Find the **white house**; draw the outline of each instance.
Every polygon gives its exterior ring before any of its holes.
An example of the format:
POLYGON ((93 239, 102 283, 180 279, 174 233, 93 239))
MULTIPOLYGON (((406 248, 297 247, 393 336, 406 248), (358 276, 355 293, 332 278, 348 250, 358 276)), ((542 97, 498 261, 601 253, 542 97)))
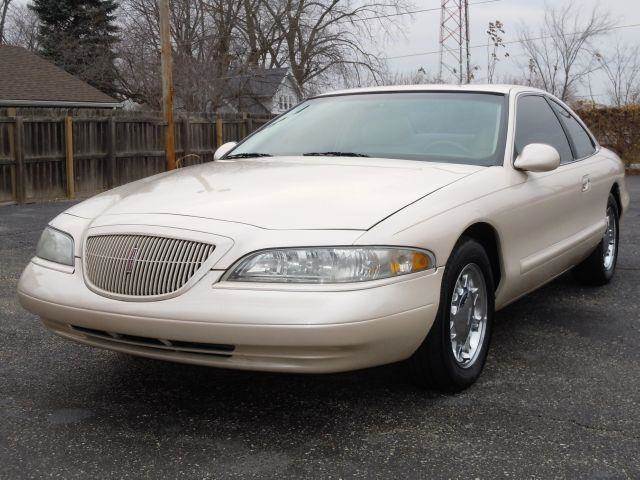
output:
POLYGON ((224 105, 218 111, 222 113, 234 113, 243 112, 255 114, 277 115, 293 107, 302 100, 302 93, 295 79, 288 68, 264 69, 253 68, 245 73, 235 75, 229 80, 228 87, 229 94, 224 100, 224 105))

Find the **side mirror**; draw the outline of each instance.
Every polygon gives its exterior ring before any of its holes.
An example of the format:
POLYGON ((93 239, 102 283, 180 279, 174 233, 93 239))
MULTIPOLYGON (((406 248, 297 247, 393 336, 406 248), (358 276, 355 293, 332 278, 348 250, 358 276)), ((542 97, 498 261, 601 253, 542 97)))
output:
POLYGON ((526 146, 514 162, 514 166, 516 169, 528 172, 546 172, 555 170, 560 165, 560 156, 557 150, 552 146, 545 144, 534 143, 526 146))
POLYGON ((214 160, 219 160, 222 158, 234 148, 237 144, 237 142, 227 142, 222 145, 215 151, 214 156, 214 160))

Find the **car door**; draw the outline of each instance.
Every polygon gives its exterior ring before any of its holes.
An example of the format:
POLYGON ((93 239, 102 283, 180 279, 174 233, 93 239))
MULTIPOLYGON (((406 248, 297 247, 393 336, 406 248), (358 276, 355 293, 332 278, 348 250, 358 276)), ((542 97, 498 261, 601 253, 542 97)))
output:
POLYGON ((560 153, 561 164, 556 170, 549 172, 526 172, 514 171, 513 185, 510 189, 509 211, 504 214, 508 223, 505 246, 511 259, 512 286, 505 295, 514 298, 538 287, 561 273, 571 266, 573 259, 581 255, 575 250, 584 240, 587 221, 581 214, 583 167, 576 159, 565 129, 546 98, 543 94, 524 93, 519 95, 516 101, 515 144, 514 161, 527 144, 541 143, 553 146, 560 153))
POLYGON ((569 109, 553 99, 548 100, 565 129, 573 151, 577 168, 580 172, 582 182, 580 200, 580 208, 574 214, 575 219, 588 228, 590 226, 594 228, 601 226, 606 213, 606 207, 611 185, 609 179, 611 174, 609 162, 603 162, 596 143, 593 136, 579 119, 569 109))

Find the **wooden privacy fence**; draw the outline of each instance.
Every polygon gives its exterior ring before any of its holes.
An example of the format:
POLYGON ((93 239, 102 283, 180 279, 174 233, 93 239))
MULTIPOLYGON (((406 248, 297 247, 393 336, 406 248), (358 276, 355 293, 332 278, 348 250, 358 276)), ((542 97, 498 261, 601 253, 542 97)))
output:
MULTIPOLYGON (((164 144, 165 125, 159 117, 129 117, 118 114, 113 116, 97 117, 0 117, 0 204, 34 202, 65 198, 86 197, 117 186, 164 171, 166 167, 164 144)), ((244 115, 213 118, 182 118, 176 120, 176 155, 182 166, 212 161, 214 152, 222 143, 239 140, 268 122, 269 118, 244 115)))

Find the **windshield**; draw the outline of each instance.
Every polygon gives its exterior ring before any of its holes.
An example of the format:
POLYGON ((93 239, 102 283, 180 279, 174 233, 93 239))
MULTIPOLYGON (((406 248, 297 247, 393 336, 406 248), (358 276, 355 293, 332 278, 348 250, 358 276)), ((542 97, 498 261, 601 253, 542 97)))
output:
POLYGON ((304 102, 276 119, 264 128, 247 139, 230 153, 230 157, 322 155, 372 157, 469 164, 484 166, 499 165, 503 163, 506 122, 506 96, 483 93, 451 93, 447 92, 405 93, 388 93, 358 94, 314 98, 304 102))

